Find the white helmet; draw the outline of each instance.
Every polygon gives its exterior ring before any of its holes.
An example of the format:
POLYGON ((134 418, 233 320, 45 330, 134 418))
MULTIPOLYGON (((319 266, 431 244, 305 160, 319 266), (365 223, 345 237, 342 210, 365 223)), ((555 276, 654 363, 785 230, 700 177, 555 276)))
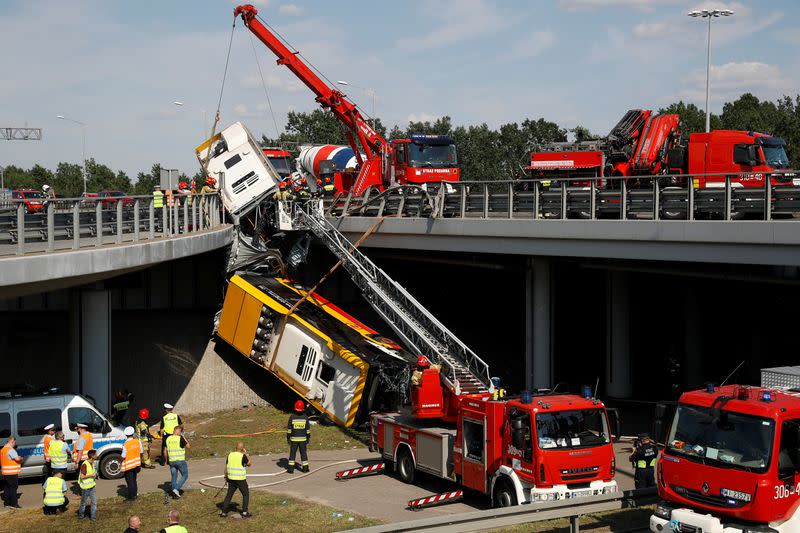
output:
POLYGON ((50 188, 50 186, 46 184, 45 183, 42 187, 42 188, 44 191, 48 191, 50 188))

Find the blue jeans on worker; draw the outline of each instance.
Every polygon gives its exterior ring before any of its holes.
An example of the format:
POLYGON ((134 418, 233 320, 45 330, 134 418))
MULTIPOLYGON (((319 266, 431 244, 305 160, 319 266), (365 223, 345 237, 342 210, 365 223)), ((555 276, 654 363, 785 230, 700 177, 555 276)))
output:
POLYGON ((182 461, 169 462, 171 474, 171 489, 180 491, 181 487, 184 485, 188 478, 188 466, 186 460, 182 461), (178 475, 179 472, 181 475, 180 479, 176 482, 178 475))
POLYGON ((97 500, 96 488, 89 489, 81 489, 81 499, 78 514, 79 518, 85 518, 85 509, 87 501, 90 501, 90 516, 91 520, 96 520, 97 500))

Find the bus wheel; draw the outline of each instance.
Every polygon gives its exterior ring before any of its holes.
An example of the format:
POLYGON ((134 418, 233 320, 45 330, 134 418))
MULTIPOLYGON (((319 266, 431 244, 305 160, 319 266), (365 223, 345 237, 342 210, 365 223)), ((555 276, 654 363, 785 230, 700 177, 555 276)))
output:
POLYGON ((518 504, 517 499, 516 492, 513 488, 513 485, 506 478, 501 478, 495 485, 492 501, 493 507, 497 508, 510 507, 518 504))

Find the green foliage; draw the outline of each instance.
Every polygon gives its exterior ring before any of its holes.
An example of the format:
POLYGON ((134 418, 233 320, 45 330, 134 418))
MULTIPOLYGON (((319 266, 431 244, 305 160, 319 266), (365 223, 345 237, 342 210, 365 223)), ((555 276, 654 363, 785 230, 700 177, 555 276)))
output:
MULTIPOLYGON (((678 114, 681 119, 684 136, 692 133, 705 131, 705 111, 699 108, 694 104, 681 101, 660 109, 659 108, 658 113, 667 114, 678 114)), ((721 121, 719 116, 712 113, 710 119, 711 129, 721 129, 721 121)))
POLYGON ((137 175, 137 180, 132 192, 137 195, 146 195, 151 193, 155 185, 160 183, 160 175, 161 165, 158 163, 153 163, 150 173, 139 172, 137 175))
POLYGON ((56 193, 68 198, 72 198, 79 197, 83 191, 83 169, 80 165, 76 164, 62 162, 58 164, 52 185, 56 193))

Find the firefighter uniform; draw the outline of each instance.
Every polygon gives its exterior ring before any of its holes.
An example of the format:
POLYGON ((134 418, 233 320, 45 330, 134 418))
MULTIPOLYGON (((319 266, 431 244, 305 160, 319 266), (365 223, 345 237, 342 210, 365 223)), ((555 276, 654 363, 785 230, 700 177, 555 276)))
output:
POLYGON ((630 457, 635 469, 635 473, 634 477, 636 489, 652 487, 656 487, 655 478, 655 467, 659 453, 657 447, 649 437, 643 436, 641 444, 636 448, 630 457))
POLYGON ((155 468, 150 457, 150 450, 152 437, 149 431, 149 426, 145 420, 139 418, 137 421, 135 426, 136 434, 141 444, 142 452, 142 466, 145 468, 155 468))
POLYGON ((290 446, 290 451, 288 463, 288 472, 293 473, 295 466, 295 459, 298 449, 301 457, 301 471, 308 472, 308 466, 307 445, 310 441, 310 425, 308 417, 305 412, 295 412, 289 418, 287 426, 287 442, 290 446))

